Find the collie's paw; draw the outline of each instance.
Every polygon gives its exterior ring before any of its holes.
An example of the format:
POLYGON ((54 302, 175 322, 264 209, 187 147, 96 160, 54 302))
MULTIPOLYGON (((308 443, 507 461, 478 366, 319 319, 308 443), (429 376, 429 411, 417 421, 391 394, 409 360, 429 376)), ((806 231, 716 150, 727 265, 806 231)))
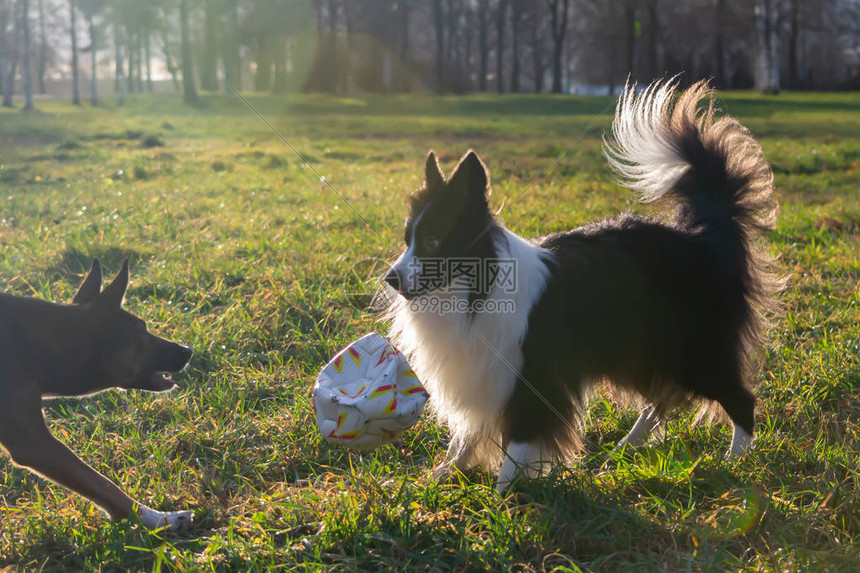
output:
POLYGON ((179 532, 190 527, 193 522, 193 511, 165 512, 157 511, 142 505, 138 506, 138 516, 142 524, 149 529, 154 530, 166 528, 166 530, 172 533, 179 532))
POLYGON ((732 441, 730 448, 724 457, 728 460, 733 461, 744 456, 751 448, 753 440, 753 436, 742 428, 734 423, 732 441))

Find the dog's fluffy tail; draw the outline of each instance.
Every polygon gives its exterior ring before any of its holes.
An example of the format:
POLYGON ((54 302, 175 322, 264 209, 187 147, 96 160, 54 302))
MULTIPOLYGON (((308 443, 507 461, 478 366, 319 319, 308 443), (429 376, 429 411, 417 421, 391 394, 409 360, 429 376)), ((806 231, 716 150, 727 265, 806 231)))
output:
POLYGON ((776 218, 777 204, 772 198, 772 173, 760 147, 746 128, 730 117, 715 119, 713 101, 702 107, 699 103, 713 92, 705 81, 700 81, 682 93, 674 103, 677 88, 674 80, 655 82, 638 94, 635 85, 628 85, 619 100, 612 129, 612 141, 606 142, 605 150, 608 161, 618 175, 622 184, 640 192, 643 202, 675 200, 681 208, 681 222, 691 227, 732 221, 744 234, 772 230, 776 218))
POLYGON ((618 102, 610 141, 605 142, 605 155, 623 185, 639 191, 644 202, 668 201, 677 204, 676 224, 693 232, 698 232, 715 251, 715 256, 728 264, 727 271, 740 276, 748 309, 745 325, 746 343, 761 342, 763 311, 777 310, 774 294, 784 286, 785 280, 774 274, 772 261, 764 249, 758 247, 756 239, 774 226, 778 207, 772 196, 773 175, 760 147, 746 128, 730 117, 715 118, 713 101, 700 105, 712 92, 706 81, 701 81, 679 94, 675 80, 655 82, 637 94, 635 85, 628 85, 618 102))

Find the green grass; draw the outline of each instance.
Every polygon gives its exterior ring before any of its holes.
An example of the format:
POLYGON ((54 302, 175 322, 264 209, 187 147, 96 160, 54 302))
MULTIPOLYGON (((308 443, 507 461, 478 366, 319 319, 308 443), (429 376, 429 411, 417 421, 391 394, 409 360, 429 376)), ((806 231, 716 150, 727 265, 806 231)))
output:
POLYGON ((40 102, 35 113, 0 110, 0 289, 60 301, 69 300, 93 255, 111 272, 130 256, 133 275, 126 306, 147 320, 152 330, 195 347, 196 353, 179 389, 165 396, 111 391, 81 401, 57 399, 45 407, 53 432, 87 461, 153 508, 196 510, 195 528, 179 537, 147 533, 131 522, 109 523, 91 504, 0 459, 0 567, 136 570, 386 569, 391 568, 570 570, 856 570, 860 557, 860 364, 860 140, 860 95, 783 93, 775 98, 742 93, 723 95, 722 106, 752 129, 774 168, 781 215, 769 244, 791 279, 758 380, 758 436, 753 453, 735 464, 722 460, 731 432, 725 425, 692 426, 693 413, 683 412, 669 424, 666 439, 635 458, 603 460, 636 416, 605 398, 591 403, 584 456, 575 464, 500 497, 484 472, 436 484, 427 476, 446 448, 446 431, 426 417, 398 442, 362 456, 325 444, 316 431, 309 397, 315 375, 335 351, 369 330, 385 331, 373 315, 356 308, 360 260, 391 257, 400 247, 405 199, 418 185, 425 153, 435 147, 447 170, 468 147, 476 148, 493 172, 493 200, 509 227, 526 237, 561 230, 626 209, 643 210, 632 194, 615 185, 601 156, 601 139, 612 119, 609 99, 541 96, 391 97, 360 99, 248 97, 250 101, 313 166, 311 170, 248 108, 211 95, 203 109, 187 109, 176 97, 134 97, 126 108, 76 108, 64 102, 40 102), (575 139, 576 143, 530 188, 529 183, 575 139))

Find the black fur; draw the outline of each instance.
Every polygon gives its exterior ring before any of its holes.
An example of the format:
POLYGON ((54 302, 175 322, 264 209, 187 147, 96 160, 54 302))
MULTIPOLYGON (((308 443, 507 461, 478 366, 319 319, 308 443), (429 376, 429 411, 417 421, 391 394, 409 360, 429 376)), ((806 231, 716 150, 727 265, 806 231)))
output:
POLYGON ((579 442, 567 421, 579 413, 586 386, 603 380, 644 395, 662 419, 671 408, 690 399, 717 401, 732 420, 752 436, 755 399, 749 388, 752 358, 761 339, 761 313, 773 306, 771 297, 780 284, 769 272, 769 261, 754 247, 755 234, 771 225, 777 207, 770 197, 770 172, 757 145, 742 126, 727 118, 714 123, 710 107, 702 117, 697 116, 697 103, 708 91, 702 83, 682 95, 671 116, 671 138, 691 168, 663 197, 678 202, 674 223, 663 223, 629 214, 544 238, 539 243, 554 255, 548 288, 530 313, 528 333, 523 343, 524 363, 520 374, 534 389, 519 380, 502 416, 503 441, 529 442, 542 437, 558 454, 579 442), (533 390, 539 392, 564 418, 553 414, 533 390))

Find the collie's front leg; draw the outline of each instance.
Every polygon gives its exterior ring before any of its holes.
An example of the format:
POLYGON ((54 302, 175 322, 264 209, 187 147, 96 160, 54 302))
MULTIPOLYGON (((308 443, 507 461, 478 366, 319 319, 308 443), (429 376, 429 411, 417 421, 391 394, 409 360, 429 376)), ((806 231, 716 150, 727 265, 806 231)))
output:
POLYGON ((659 429, 662 423, 653 406, 649 405, 643 409, 634 425, 627 435, 618 442, 617 446, 620 450, 626 447, 634 449, 643 444, 654 431, 659 429))
POLYGON ((475 466, 474 456, 477 443, 477 440, 455 435, 451 440, 447 449, 445 461, 434 469, 432 475, 434 479, 439 479, 451 474, 456 471, 464 472, 475 466))
POLYGON ((496 489, 500 492, 504 490, 519 476, 531 478, 540 476, 548 467, 550 461, 540 440, 528 442, 521 442, 511 441, 508 445, 502 465, 496 483, 496 489))

